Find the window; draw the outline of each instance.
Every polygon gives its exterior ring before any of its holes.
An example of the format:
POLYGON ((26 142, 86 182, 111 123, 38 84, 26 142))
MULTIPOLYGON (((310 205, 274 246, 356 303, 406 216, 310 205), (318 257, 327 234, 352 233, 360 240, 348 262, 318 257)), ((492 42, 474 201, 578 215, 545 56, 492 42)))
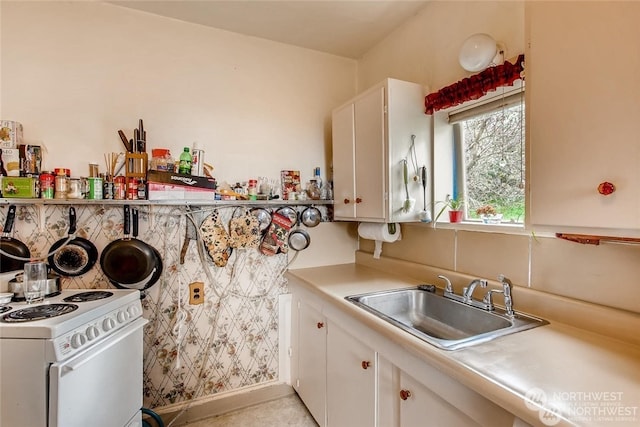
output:
POLYGON ((524 95, 523 86, 518 88, 504 88, 503 93, 483 102, 476 102, 473 106, 464 107, 448 114, 448 120, 452 128, 454 159, 453 194, 463 194, 465 202, 465 220, 498 223, 524 223, 525 209, 525 134, 524 95))

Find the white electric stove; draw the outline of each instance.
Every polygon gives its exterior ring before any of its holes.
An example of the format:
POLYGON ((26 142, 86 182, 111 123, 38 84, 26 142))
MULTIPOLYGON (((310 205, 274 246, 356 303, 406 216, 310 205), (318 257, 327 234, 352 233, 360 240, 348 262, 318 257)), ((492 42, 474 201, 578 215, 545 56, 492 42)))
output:
POLYGON ((12 302, 0 309, 0 425, 22 427, 77 427, 90 425, 96 427, 137 427, 142 425, 141 419, 142 395, 143 327, 148 321, 143 318, 139 290, 65 290, 41 303, 28 305, 23 302, 12 302))

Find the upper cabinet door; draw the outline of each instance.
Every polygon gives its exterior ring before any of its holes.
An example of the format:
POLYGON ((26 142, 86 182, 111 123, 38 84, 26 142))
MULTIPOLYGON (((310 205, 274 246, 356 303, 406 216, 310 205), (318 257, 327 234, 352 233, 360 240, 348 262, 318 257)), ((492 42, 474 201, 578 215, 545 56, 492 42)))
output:
POLYGON ((611 234, 634 235, 640 228, 640 78, 640 2, 528 2, 526 11, 528 43, 526 64, 530 197, 529 211, 531 226, 586 227, 592 229, 612 229, 611 234), (598 193, 599 184, 606 181, 613 183, 617 190, 606 197, 598 193))
POLYGON ((386 192, 385 183, 385 88, 381 87, 368 93, 364 96, 355 101, 355 133, 356 137, 355 152, 356 213, 359 220, 385 221, 385 213, 386 192))
POLYGON ((349 102, 333 111, 332 119, 334 191, 334 219, 339 220, 354 220, 368 222, 394 222, 417 221, 419 212, 425 204, 423 197, 431 194, 431 173, 428 174, 427 191, 425 192, 420 181, 413 178, 419 175, 418 168, 430 164, 431 149, 430 118, 424 114, 424 91, 420 85, 393 79, 388 79, 359 95, 349 102), (408 162, 409 182, 404 188, 403 159, 408 162), (408 193, 412 201, 411 209, 403 209, 408 193))
POLYGON ((356 218, 355 203, 355 130, 354 126, 355 120, 354 114, 355 106, 352 102, 332 112, 332 121, 333 153, 334 208, 334 218, 339 219, 352 219, 356 218))

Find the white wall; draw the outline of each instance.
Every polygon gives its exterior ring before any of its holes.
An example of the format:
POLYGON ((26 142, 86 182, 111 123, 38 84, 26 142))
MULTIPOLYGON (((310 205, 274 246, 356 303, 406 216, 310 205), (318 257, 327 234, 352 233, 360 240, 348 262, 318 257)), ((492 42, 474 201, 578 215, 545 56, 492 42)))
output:
MULTIPOLYGON (((215 167, 214 173, 219 182, 233 183, 263 176, 278 179, 281 169, 300 169, 303 181, 311 178, 314 167, 321 166, 325 179, 331 163, 330 113, 332 109, 355 94, 356 62, 349 59, 157 16, 108 4, 93 2, 1 2, 2 72, 1 77, 0 118, 22 122, 26 142, 46 145, 44 168, 67 167, 75 177, 87 175, 89 161, 98 161, 104 172, 103 153, 124 151, 116 130, 123 129, 130 139, 140 117, 144 120, 148 141, 147 152, 156 147, 170 148, 174 157, 196 140, 205 151, 205 160, 215 167)), ((345 224, 324 224, 314 231, 322 229, 323 238, 314 239, 300 265, 320 265, 353 261, 355 242, 346 236, 345 224)))
POLYGON ((489 33, 495 40, 506 45, 506 57, 510 58, 524 52, 524 1, 435 1, 429 3, 415 16, 397 29, 380 43, 364 55, 358 63, 358 86, 361 91, 387 77, 397 78, 422 84, 431 92, 437 90, 471 74, 462 69, 457 61, 460 47, 466 38, 475 33, 489 33))
POLYGON ((49 150, 44 164, 48 169, 67 165, 75 175, 86 174, 88 160, 95 159, 103 163, 102 152, 123 150, 116 131, 123 128, 130 137, 139 118, 144 118, 148 131, 149 147, 169 147, 175 155, 196 139, 205 147, 207 161, 213 164, 220 179, 241 180, 263 175, 274 176, 283 168, 297 168, 309 179, 314 166, 327 167, 331 109, 354 94, 355 61, 347 59, 161 17, 108 4, 81 2, 3 2, 2 41, 3 77, 2 118, 20 120, 25 128, 25 139, 44 142, 49 150))
MULTIPOLYGON (((510 277, 516 285, 539 291, 637 313, 640 306, 640 293, 637 285, 639 246, 614 244, 582 245, 557 239, 551 234, 504 233, 440 228, 435 229, 421 224, 403 225, 403 241, 387 246, 382 255, 494 280, 500 273, 510 277), (615 283, 615 292, 603 291, 608 283, 615 283)), ((503 1, 451 2, 437 1, 430 3, 417 15, 365 55, 359 63, 359 86, 365 87, 387 75, 420 83, 435 91, 468 76, 456 61, 460 45, 471 34, 484 31, 506 45, 508 59, 524 52, 525 28, 524 1, 503 1)), ((373 252, 373 242, 364 241, 360 245, 361 250, 373 252)), ((520 294, 517 288, 514 292, 516 302, 520 294)), ((588 140, 584 148, 588 153, 590 149, 588 140)), ((575 46, 589 49, 587 41, 584 46, 575 46)), ((438 152, 438 137, 434 141, 438 152)))

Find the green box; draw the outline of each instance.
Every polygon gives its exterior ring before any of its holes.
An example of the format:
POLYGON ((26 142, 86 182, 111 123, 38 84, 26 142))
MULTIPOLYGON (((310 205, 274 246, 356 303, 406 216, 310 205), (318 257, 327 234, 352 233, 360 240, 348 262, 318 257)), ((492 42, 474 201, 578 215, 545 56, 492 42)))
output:
POLYGON ((38 182, 37 178, 31 177, 22 177, 2 176, 0 180, 1 185, 0 190, 3 198, 39 198, 39 193, 38 182))

